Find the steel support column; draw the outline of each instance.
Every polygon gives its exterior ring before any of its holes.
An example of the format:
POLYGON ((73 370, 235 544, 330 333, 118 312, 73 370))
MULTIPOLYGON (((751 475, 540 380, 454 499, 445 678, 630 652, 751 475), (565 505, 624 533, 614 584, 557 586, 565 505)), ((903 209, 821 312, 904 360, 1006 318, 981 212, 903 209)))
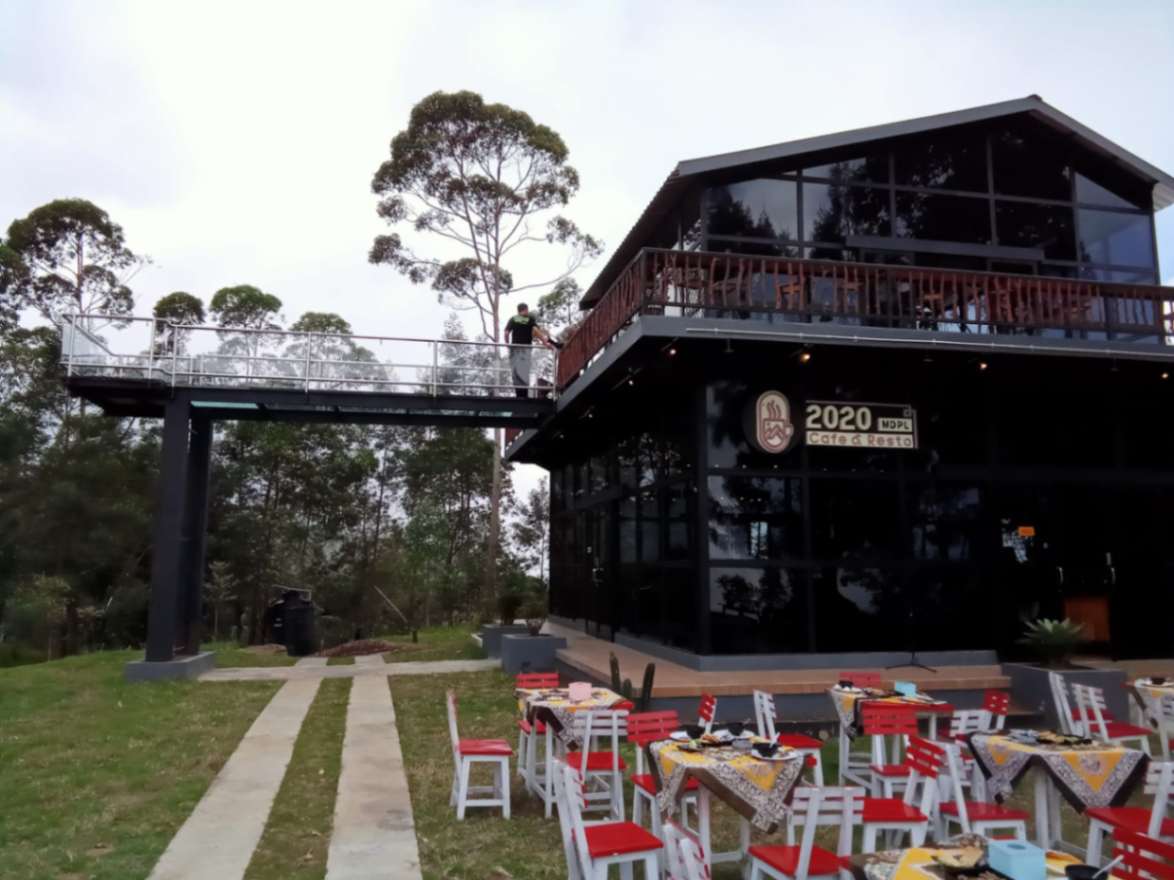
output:
POLYGON ((161 459, 155 518, 146 660, 153 662, 173 660, 176 641, 181 582, 181 550, 184 522, 184 504, 188 480, 189 405, 186 399, 170 400, 165 407, 161 459))
POLYGON ((193 414, 187 458, 187 472, 181 553, 177 628, 176 637, 179 653, 189 655, 199 652, 202 626, 202 593, 205 558, 210 459, 213 431, 212 422, 206 417, 193 414))

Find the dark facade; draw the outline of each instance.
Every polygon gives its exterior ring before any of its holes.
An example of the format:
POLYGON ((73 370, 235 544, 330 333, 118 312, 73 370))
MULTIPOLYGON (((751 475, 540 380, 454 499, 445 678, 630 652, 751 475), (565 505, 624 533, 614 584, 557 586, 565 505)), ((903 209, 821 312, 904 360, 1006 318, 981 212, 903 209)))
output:
POLYGON ((699 252, 693 263, 656 263, 633 303, 614 259, 585 302, 616 325, 591 344, 582 374, 567 374, 557 416, 511 451, 551 470, 551 611, 602 635, 626 634, 704 655, 993 648, 1010 655, 1025 617, 1069 615, 1086 621, 1099 649, 1121 656, 1161 656, 1174 647, 1174 546, 1163 535, 1174 516, 1174 380, 1170 380, 1169 291, 1160 287, 1153 224, 1159 181, 1031 113, 1018 112, 858 143, 813 144, 824 149, 709 166, 659 193, 660 216, 645 215, 623 246, 699 252), (756 408, 764 392, 778 392, 790 407, 786 450, 770 452, 756 408), (894 270, 904 266, 968 274, 925 276, 916 304, 902 312, 911 287, 894 270), (1110 282, 1113 290, 1057 284, 1022 288, 1017 276, 1110 282), (886 413, 915 426, 915 441, 877 428, 886 413), (954 300, 938 278, 985 292, 954 300), (1008 291, 1003 318, 991 304, 993 288, 1008 291), (763 259, 738 264, 737 285, 726 253, 763 259), (851 264, 851 273, 827 270, 828 263, 851 264))

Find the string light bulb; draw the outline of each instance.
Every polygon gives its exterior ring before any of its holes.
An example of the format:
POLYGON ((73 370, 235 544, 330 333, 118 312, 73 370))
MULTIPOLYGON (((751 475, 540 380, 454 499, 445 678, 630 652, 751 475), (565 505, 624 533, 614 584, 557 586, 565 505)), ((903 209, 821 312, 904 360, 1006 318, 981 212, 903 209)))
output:
POLYGON ((980 371, 984 371, 988 369, 989 365, 986 361, 980 361, 977 366, 980 371))
POLYGON ((807 363, 812 359, 812 354, 808 351, 804 350, 799 354, 798 358, 800 363, 807 363))

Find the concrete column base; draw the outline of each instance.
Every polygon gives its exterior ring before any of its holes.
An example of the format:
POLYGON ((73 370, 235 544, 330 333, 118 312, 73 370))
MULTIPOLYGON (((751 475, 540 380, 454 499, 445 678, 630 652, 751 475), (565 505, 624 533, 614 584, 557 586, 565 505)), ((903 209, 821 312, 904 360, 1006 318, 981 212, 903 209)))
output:
POLYGON ((201 652, 194 655, 177 657, 169 661, 154 661, 138 660, 127 663, 124 669, 125 681, 132 682, 183 679, 193 679, 215 668, 214 654, 210 652, 201 652))

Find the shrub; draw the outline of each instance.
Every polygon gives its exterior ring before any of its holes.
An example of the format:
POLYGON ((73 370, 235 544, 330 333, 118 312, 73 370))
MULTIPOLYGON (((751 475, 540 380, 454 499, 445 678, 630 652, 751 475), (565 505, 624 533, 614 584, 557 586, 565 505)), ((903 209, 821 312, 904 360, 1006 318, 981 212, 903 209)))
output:
POLYGON ((504 625, 512 624, 517 617, 520 609, 525 601, 525 596, 517 592, 505 592, 497 599, 497 606, 501 622, 504 625))
POLYGON ((1041 618, 1026 623, 1026 631, 1018 641, 1035 651, 1045 666, 1066 666, 1079 645, 1085 641, 1083 624, 1074 622, 1067 618, 1060 620, 1041 618))

